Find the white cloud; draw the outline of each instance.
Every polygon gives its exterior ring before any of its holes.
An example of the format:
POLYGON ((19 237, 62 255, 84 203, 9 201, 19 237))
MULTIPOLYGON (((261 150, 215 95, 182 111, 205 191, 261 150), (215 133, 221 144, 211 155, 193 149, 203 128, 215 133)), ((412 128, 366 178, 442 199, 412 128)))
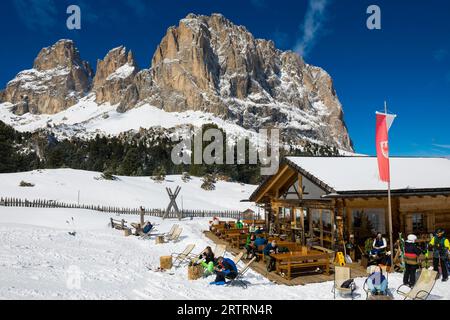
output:
POLYGON ((445 149, 450 149, 450 145, 444 144, 433 144, 433 146, 434 146, 445 149))
POLYGON ((302 36, 298 39, 294 49, 296 52, 302 56, 306 56, 308 54, 315 44, 322 28, 323 24, 326 19, 326 10, 331 0, 309 0, 304 22, 301 26, 302 36))

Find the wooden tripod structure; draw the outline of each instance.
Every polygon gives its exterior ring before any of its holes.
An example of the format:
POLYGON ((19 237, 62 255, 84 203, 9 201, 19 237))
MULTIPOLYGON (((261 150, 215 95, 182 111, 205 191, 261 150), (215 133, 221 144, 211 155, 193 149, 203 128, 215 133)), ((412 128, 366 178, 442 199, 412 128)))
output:
POLYGON ((169 213, 171 212, 172 208, 173 208, 178 217, 178 218, 180 221, 183 217, 183 213, 180 211, 176 202, 176 199, 179 194, 181 187, 179 186, 177 186, 174 192, 172 192, 171 188, 166 187, 166 190, 169 196, 170 200, 170 202, 164 214, 163 219, 166 219, 169 213))

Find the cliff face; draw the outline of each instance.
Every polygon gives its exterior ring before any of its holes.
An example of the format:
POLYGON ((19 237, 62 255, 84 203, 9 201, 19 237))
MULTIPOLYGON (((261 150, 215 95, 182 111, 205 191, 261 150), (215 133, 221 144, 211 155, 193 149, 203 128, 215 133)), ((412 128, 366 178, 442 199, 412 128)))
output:
POLYGON ((276 128, 282 129, 282 135, 285 141, 296 143, 306 136, 351 151, 351 142, 343 118, 342 108, 334 89, 331 77, 322 69, 308 65, 294 52, 284 52, 276 49, 273 42, 254 38, 244 27, 235 25, 221 15, 199 16, 191 14, 181 21, 178 26, 169 28, 157 49, 152 60, 151 68, 138 74, 119 105, 122 112, 134 107, 136 103, 144 101, 170 112, 179 112, 190 110, 209 112, 231 120, 247 129, 276 128))
POLYGON ((91 86, 91 72, 87 63, 81 61, 72 41, 60 41, 53 46, 42 50, 35 62, 34 68, 21 73, 9 83, 1 99, 13 103, 16 114, 31 113, 56 113, 69 107, 90 91, 96 93, 96 102, 100 104, 106 102, 117 105, 117 111, 124 112, 147 103, 169 112, 201 111, 213 114, 248 129, 279 128, 284 142, 299 144, 306 138, 351 151, 352 146, 343 118, 343 111, 333 86, 332 78, 323 69, 306 64, 295 52, 277 50, 272 41, 256 39, 244 27, 235 25, 221 15, 201 16, 190 14, 175 27, 170 27, 155 52, 149 69, 139 70, 132 54, 122 47, 111 50, 104 59, 98 61, 96 73, 91 86))
POLYGON ((131 51, 127 51, 125 47, 121 46, 110 51, 103 60, 99 60, 97 63, 96 73, 93 82, 93 90, 96 94, 96 102, 100 104, 105 102, 109 102, 112 104, 116 104, 120 102, 125 90, 132 82, 136 73, 139 71, 133 55, 131 51))
POLYGON ((52 46, 41 50, 34 62, 33 69, 22 71, 16 77, 7 84, 2 100, 13 103, 16 114, 23 114, 28 112, 35 113, 47 113, 51 114, 59 112, 69 107, 74 104, 90 90, 92 74, 92 70, 87 62, 81 60, 78 52, 71 40, 61 40, 52 46))

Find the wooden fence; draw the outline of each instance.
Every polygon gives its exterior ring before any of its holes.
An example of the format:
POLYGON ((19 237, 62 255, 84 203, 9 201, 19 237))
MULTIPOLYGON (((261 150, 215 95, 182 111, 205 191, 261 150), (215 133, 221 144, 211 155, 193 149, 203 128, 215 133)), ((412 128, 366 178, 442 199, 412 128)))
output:
MULTIPOLYGON (((59 208, 82 209, 90 210, 114 214, 118 215, 123 214, 139 215, 141 212, 141 208, 129 208, 110 206, 91 205, 70 203, 66 203, 58 201, 41 199, 35 200, 31 200, 15 198, 0 198, 0 206, 15 207, 49 208, 59 208)), ((223 218, 238 219, 259 219, 256 215, 243 214, 242 212, 235 210, 222 211, 202 210, 188 210, 184 209, 182 212, 184 218, 188 217, 213 217, 215 216, 223 218)), ((165 213, 166 209, 150 209, 144 208, 145 216, 162 217, 165 213)), ((174 212, 170 212, 167 218, 178 218, 177 214, 174 212)))

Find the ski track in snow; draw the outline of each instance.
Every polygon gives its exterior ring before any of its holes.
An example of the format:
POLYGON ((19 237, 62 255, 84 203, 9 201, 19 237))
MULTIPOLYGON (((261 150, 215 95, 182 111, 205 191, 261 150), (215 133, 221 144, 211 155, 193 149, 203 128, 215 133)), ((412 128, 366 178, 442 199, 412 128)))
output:
MULTIPOLYGON (((86 210, 72 209, 48 209, 0 207, 0 299, 173 299, 177 300, 198 299, 214 299, 218 300, 231 299, 333 299, 331 282, 292 287, 274 284, 251 270, 244 279, 251 283, 247 290, 237 287, 218 287, 209 285, 213 277, 192 281, 187 280, 187 268, 183 267, 172 270, 173 274, 150 271, 146 266, 158 267, 160 256, 182 251, 188 243, 196 243, 194 252, 198 253, 208 245, 215 245, 200 232, 207 229, 209 217, 182 221, 151 218, 152 223, 156 223, 157 232, 167 232, 174 223, 180 223, 183 228, 181 239, 178 243, 155 244, 153 240, 141 240, 134 236, 124 237, 122 232, 109 228, 108 223, 111 215, 86 210), (74 265, 81 273, 80 289, 68 286, 69 272, 74 265), (74 238, 67 232, 75 230, 77 234, 74 238), (74 217, 74 225, 66 223, 74 217)), ((429 299, 450 299, 450 284, 438 281, 429 299)), ((389 275, 389 287, 393 292, 402 282, 402 274, 389 275)), ((362 287, 364 278, 356 278, 357 292, 362 295, 357 299, 366 299, 362 287)), ((138 216, 121 215, 127 221, 138 221, 138 216)), ((394 298, 400 298, 395 292, 394 298)))

